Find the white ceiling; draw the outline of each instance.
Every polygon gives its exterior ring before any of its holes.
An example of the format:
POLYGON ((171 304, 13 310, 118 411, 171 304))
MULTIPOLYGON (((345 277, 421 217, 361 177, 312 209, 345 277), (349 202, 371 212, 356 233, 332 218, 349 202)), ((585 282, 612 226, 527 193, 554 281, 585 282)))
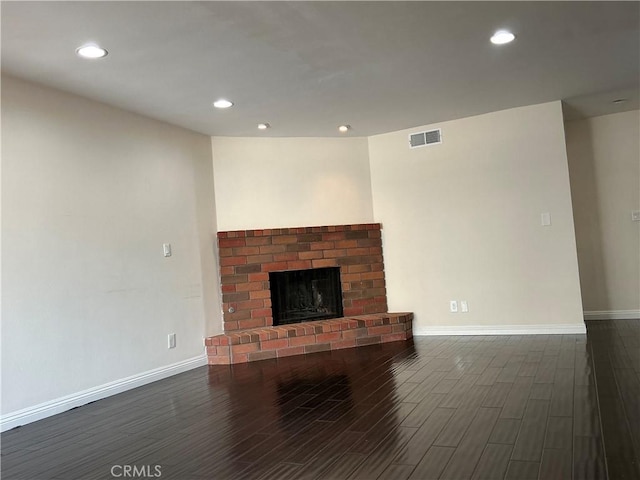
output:
POLYGON ((2 72, 41 83, 210 135, 251 136, 338 136, 337 125, 352 124, 351 136, 371 135, 519 106, 563 99, 571 116, 596 115, 638 108, 640 41, 640 2, 125 2, 2 2, 2 72), (110 50, 106 59, 89 61, 76 57, 75 48, 92 40, 110 50), (510 28, 517 36, 515 43, 497 47, 488 42, 491 34, 499 28, 510 28), (214 111, 210 103, 221 96, 234 101, 234 108, 214 111), (271 123, 272 129, 260 133, 255 126, 261 122, 271 123), (630 100, 618 106, 611 101, 621 96, 630 100))

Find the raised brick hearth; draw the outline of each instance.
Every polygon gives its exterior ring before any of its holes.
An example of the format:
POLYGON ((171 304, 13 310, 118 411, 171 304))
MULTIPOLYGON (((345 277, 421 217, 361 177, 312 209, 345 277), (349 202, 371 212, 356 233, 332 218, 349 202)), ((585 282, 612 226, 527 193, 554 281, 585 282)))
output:
POLYGON ((387 303, 380 224, 346 225, 218 232, 218 240, 223 310, 223 334, 205 339, 209 364, 230 364, 409 339, 412 335, 411 323, 413 315, 409 313, 387 313, 387 303), (274 326, 269 276, 269 272, 311 269, 339 266, 342 295, 343 318, 274 326))
POLYGON ((234 364, 325 351, 396 341, 406 340, 412 337, 412 313, 384 313, 362 316, 324 320, 279 326, 251 329, 223 334, 207 338, 205 342, 209 364, 234 364))

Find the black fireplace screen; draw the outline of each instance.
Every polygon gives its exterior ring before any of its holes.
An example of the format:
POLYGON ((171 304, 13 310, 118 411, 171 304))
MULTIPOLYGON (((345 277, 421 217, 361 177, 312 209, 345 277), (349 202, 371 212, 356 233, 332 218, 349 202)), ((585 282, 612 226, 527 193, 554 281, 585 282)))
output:
POLYGON ((338 318, 343 316, 340 271, 339 267, 313 269, 278 272, 270 272, 269 277, 271 293, 273 317, 273 325, 279 325, 332 318, 338 318))

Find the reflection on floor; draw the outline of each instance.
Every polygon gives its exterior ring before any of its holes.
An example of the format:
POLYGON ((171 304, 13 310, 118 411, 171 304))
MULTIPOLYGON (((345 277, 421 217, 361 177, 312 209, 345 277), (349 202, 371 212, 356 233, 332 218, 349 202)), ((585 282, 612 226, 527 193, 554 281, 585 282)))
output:
POLYGON ((640 478, 637 474, 638 442, 638 323, 590 322, 588 342, 585 335, 419 337, 414 340, 237 365, 202 367, 2 434, 2 479, 83 479, 124 477, 124 472, 165 479, 439 479, 504 478, 513 479, 608 478, 592 360, 596 358, 604 437, 610 478, 640 478), (626 425, 626 436, 617 432, 626 425))

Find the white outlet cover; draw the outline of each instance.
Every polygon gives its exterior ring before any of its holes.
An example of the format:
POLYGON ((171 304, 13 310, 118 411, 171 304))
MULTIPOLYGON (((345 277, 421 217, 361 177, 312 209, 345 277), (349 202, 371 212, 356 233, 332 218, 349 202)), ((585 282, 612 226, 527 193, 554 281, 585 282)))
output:
POLYGON ((640 221, 640 210, 634 210, 631 215, 632 221, 640 221))
POLYGON ((450 302, 450 312, 453 313, 457 313, 458 311, 458 306, 457 301, 453 300, 451 301, 450 302))
POLYGON ((164 257, 170 257, 172 253, 171 252, 171 244, 167 243, 166 243, 164 244, 163 245, 163 251, 164 257))
POLYGON ((168 348, 175 348, 176 346, 176 334, 174 333, 168 335, 168 348))
POLYGON ((468 306, 468 302, 463 300, 463 301, 460 302, 461 311, 464 313, 470 312, 469 311, 468 306))

